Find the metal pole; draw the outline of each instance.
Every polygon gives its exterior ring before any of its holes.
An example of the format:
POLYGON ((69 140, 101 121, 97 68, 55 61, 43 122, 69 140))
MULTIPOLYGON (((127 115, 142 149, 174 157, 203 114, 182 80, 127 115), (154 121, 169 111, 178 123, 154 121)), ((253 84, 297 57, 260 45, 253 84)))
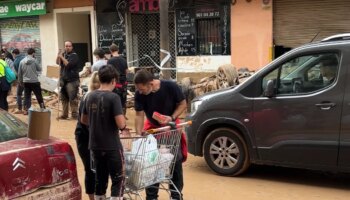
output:
MULTIPOLYGON (((166 50, 166 51, 170 52, 169 47, 170 42, 169 35, 169 18, 168 14, 169 14, 168 10, 169 6, 169 0, 159 0, 159 4, 160 22, 160 49, 166 50)), ((171 71, 169 70, 162 70, 163 78, 166 79, 170 79, 171 77, 171 71)), ((160 60, 164 60, 162 59, 166 56, 164 53, 160 52, 160 60)), ((168 62, 162 67, 169 68, 170 68, 170 62, 168 62)))

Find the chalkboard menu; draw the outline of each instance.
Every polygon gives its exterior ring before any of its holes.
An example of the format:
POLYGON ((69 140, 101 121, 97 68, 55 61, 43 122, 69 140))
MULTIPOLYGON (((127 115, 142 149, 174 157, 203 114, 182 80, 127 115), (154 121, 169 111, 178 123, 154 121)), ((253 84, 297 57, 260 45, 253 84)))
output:
POLYGON ((124 12, 118 11, 120 12, 106 13, 97 13, 97 28, 98 46, 108 52, 109 52, 109 46, 113 43, 119 46, 119 53, 123 53, 125 50, 125 17, 124 12))
POLYGON ((196 31, 195 17, 195 13, 190 8, 186 8, 184 9, 180 9, 176 10, 176 31, 177 51, 177 55, 180 56, 191 55, 195 55, 196 53, 196 41, 195 37, 196 31))
MULTIPOLYGON (((215 55, 231 55, 230 44, 230 5, 223 4, 223 5, 202 6, 194 8, 180 8, 176 9, 176 32, 177 56, 187 56, 203 54, 207 56, 207 52, 202 53, 200 49, 197 49, 197 45, 199 46, 201 41, 197 41, 197 31, 197 27, 206 27, 198 30, 202 30, 202 32, 198 32, 198 34, 202 34, 204 29, 204 35, 208 35, 208 38, 213 31, 217 31, 220 36, 215 40, 219 42, 212 41, 209 43, 215 43, 212 52, 215 55), (214 23, 218 23, 218 28, 215 30, 210 30, 209 25, 214 23), (212 19, 217 21, 211 21, 212 19)), ((203 43, 208 44, 210 39, 208 39, 203 43)))

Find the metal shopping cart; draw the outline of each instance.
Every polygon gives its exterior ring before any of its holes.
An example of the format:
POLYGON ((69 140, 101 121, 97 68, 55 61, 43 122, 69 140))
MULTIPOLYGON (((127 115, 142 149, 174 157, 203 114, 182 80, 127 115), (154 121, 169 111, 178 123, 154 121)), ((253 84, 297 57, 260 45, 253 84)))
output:
POLYGON ((146 136, 126 137, 120 138, 123 145, 126 165, 126 175, 125 194, 132 199, 143 199, 143 198, 140 192, 145 188, 157 183, 159 183, 159 189, 167 191, 169 195, 171 191, 165 184, 171 184, 174 188, 173 192, 176 192, 180 194, 180 192, 171 180, 178 151, 180 150, 181 135, 183 132, 183 126, 192 124, 190 122, 186 122, 173 126, 169 126, 148 130, 146 136))

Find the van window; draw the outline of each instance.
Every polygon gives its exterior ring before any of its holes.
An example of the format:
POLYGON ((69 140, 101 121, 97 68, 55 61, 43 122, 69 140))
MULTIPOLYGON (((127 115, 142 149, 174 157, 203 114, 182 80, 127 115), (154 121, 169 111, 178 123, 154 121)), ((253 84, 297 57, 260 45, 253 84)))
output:
POLYGON ((326 53, 322 54, 317 54, 298 57, 284 63, 274 70, 269 73, 263 78, 263 84, 262 82, 263 91, 266 87, 267 80, 273 80, 275 84, 276 94, 279 95, 288 95, 305 94, 315 92, 327 87, 335 83, 338 74, 339 68, 339 55, 336 53, 326 53))

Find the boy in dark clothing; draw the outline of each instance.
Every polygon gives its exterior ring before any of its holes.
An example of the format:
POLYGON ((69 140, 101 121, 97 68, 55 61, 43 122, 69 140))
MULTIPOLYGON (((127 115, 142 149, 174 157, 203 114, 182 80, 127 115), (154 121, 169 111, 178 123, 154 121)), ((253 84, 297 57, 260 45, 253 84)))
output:
POLYGON ((119 74, 119 81, 116 85, 114 92, 118 94, 120 97, 123 108, 124 115, 126 114, 126 110, 127 90, 127 82, 126 75, 128 71, 128 66, 126 60, 121 56, 120 56, 118 52, 119 50, 118 46, 114 44, 112 44, 109 49, 110 49, 111 55, 112 56, 107 62, 107 64, 109 64, 113 65, 118 72, 119 74))
POLYGON ((83 114, 80 121, 84 124, 89 125, 90 140, 89 141, 89 148, 92 152, 92 154, 96 168, 96 174, 95 199, 105 199, 105 195, 108 182, 108 175, 110 175, 112 180, 111 195, 111 200, 122 200, 123 198, 124 183, 125 179, 124 169, 125 167, 123 153, 123 148, 118 134, 120 129, 121 134, 128 134, 128 129, 126 128, 126 124, 119 96, 112 92, 118 77, 117 73, 113 66, 109 65, 101 67, 98 72, 99 79, 101 85, 99 89, 92 92, 86 97, 86 102, 83 109, 83 114))
MULTIPOLYGON (((149 127, 158 127, 166 125, 172 121, 177 121, 177 119, 186 108, 186 101, 182 92, 178 85, 175 82, 162 80, 156 80, 151 73, 145 70, 140 70, 135 74, 134 81, 137 90, 135 94, 135 108, 136 112, 135 125, 136 133, 141 134, 143 130, 149 127), (155 111, 165 116, 165 121, 156 121, 152 116, 155 111), (144 124, 144 114, 146 114, 147 119, 144 124)), ((181 192, 183 188, 183 184, 182 161, 186 159, 180 150, 176 159, 172 180, 178 190, 181 192)), ((156 184, 155 187, 146 188, 146 200, 158 199, 158 188, 159 184, 156 184)), ((170 185, 172 199, 182 199, 182 193, 179 197, 179 193, 172 191, 175 189, 170 185)))

